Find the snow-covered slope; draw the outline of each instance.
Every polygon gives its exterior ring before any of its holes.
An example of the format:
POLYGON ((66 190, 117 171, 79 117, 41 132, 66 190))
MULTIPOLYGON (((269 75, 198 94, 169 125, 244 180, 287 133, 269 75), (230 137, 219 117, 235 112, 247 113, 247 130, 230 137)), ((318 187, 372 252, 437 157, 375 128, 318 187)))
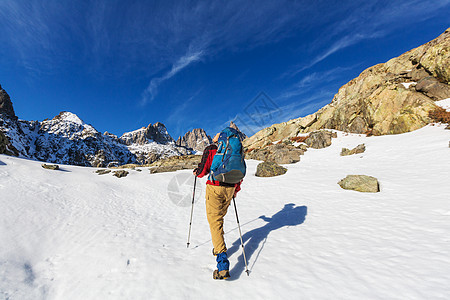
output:
POLYGON ((204 206, 204 178, 197 185, 198 200, 195 205, 190 249, 186 248, 190 209, 191 186, 182 184, 186 178, 193 180, 190 170, 172 173, 152 174, 130 170, 128 177, 119 179, 109 175, 98 176, 89 168, 62 166, 60 171, 44 170, 39 162, 0 155, 0 299, 327 299, 447 299, 450 292, 450 238, 450 203, 449 199, 450 131, 441 126, 427 126, 412 133, 367 138, 362 136, 340 134, 330 147, 319 150, 309 149, 298 164, 286 165, 288 172, 284 175, 272 178, 258 178, 254 176, 258 161, 248 161, 248 173, 237 199, 239 216, 246 244, 245 248, 251 272, 249 277, 245 276, 234 211, 230 208, 225 221, 226 240, 229 248, 232 278, 228 281, 214 281, 211 276, 215 265, 204 206), (349 174, 363 174, 377 177, 381 184, 381 193, 371 194, 342 190, 336 183, 349 174), (342 147, 351 148, 365 142, 366 153, 343 157, 339 155, 342 147), (175 205, 174 194, 187 197, 181 204, 175 205))

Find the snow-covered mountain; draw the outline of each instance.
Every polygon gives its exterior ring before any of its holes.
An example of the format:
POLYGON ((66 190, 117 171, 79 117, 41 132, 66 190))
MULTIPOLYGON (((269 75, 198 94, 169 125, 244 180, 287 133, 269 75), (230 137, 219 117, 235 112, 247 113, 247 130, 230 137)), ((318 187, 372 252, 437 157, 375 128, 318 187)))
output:
POLYGON ((160 158, 178 155, 184 155, 189 154, 192 152, 176 145, 174 140, 169 134, 164 124, 158 122, 154 124, 150 124, 146 127, 130 132, 125 133, 119 138, 135 156, 138 163, 145 164, 151 163, 160 158))
POLYGON ((173 138, 169 135, 165 126, 161 123, 151 124, 146 128, 123 134, 120 138, 107 132, 102 134, 93 127, 82 120, 75 114, 68 112, 62 112, 51 120, 45 120, 41 122, 19 120, 15 115, 11 101, 7 93, 0 86, 0 129, 20 156, 48 162, 84 166, 106 167, 111 164, 119 165, 130 163, 150 163, 158 159, 176 155, 191 154, 186 148, 176 146, 173 138))
POLYGON ((203 151, 206 147, 212 143, 212 139, 211 138, 203 129, 199 128, 196 128, 191 131, 189 131, 182 137, 180 136, 176 142, 177 145, 183 147, 194 150, 194 151, 199 152, 203 152, 203 151))

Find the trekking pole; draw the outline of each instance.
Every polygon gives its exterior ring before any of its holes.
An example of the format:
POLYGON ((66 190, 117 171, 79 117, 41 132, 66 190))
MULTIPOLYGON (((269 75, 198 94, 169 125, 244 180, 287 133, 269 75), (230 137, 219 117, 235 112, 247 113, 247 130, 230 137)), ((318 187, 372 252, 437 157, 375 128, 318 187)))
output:
POLYGON ((237 222, 239 230, 240 238, 243 254, 246 269, 245 271, 249 277, 249 272, 248 268, 247 261, 244 248, 244 244, 243 242, 241 230, 238 215, 235 199, 235 197, 233 197, 233 202, 235 210, 237 222))
POLYGON ((194 183, 193 194, 191 210, 190 218, 189 231, 187 244, 187 248, 189 248, 190 242, 191 227, 192 223, 193 213, 194 204, 195 194, 196 182, 197 176, 195 176, 194 183))

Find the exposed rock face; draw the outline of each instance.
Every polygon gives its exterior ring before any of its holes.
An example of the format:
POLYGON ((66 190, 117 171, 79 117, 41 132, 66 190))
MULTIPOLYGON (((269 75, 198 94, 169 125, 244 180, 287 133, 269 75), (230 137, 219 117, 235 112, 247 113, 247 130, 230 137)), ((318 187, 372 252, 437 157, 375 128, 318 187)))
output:
POLYGON ((422 127, 430 122, 428 112, 436 107, 434 100, 450 98, 450 28, 442 35, 430 42, 408 52, 383 64, 379 64, 365 70, 358 77, 341 87, 330 103, 315 113, 308 116, 273 125, 260 131, 244 141, 244 146, 248 148, 259 148, 268 143, 296 136, 300 133, 310 132, 320 129, 335 129, 348 132, 359 133, 371 133, 375 135, 394 134, 412 131, 422 127))
POLYGON ((320 131, 312 132, 309 136, 305 141, 305 142, 308 146, 309 147, 316 149, 321 149, 330 146, 332 142, 332 138, 336 138, 338 134, 328 131, 322 130, 320 131))
POLYGON ((257 170, 255 176, 260 177, 272 177, 282 175, 286 173, 287 169, 273 162, 263 162, 259 164, 258 163, 257 170))
POLYGON ((357 154, 365 152, 366 148, 365 149, 365 144, 361 144, 356 147, 352 149, 351 150, 346 148, 342 148, 340 155, 343 156, 345 156, 357 154))
POLYGON ((440 82, 435 78, 431 76, 427 76, 419 80, 415 86, 415 90, 424 94, 434 100, 441 100, 449 97, 450 95, 450 85, 443 83, 440 82))
POLYGON ((175 156, 160 160, 150 165, 150 174, 156 173, 169 172, 186 169, 196 169, 201 160, 201 155, 187 155, 185 156, 175 156))
POLYGON ((304 155, 304 151, 295 147, 291 145, 286 145, 282 143, 280 144, 270 145, 261 149, 255 149, 246 153, 245 156, 246 159, 252 159, 266 161, 274 162, 278 164, 286 164, 295 163, 300 161, 300 155, 304 155))
POLYGON ((16 118, 12 103, 10 98, 8 94, 0 85, 0 114, 3 114, 11 118, 16 118))
POLYGON ((191 154, 191 151, 183 147, 176 146, 174 139, 169 134, 164 124, 158 122, 153 125, 152 124, 135 131, 123 134, 119 140, 128 146, 128 148, 136 158, 136 162, 140 164, 149 164, 159 159, 174 156, 191 154))
POLYGON ((4 154, 12 156, 19 156, 19 153, 17 149, 11 144, 6 136, 0 130, 0 154, 4 154))
POLYGON ((183 137, 179 137, 175 144, 178 146, 183 147, 194 150, 194 151, 203 152, 203 151, 206 147, 212 143, 212 140, 210 136, 208 136, 204 130, 200 128, 196 128, 191 131, 187 132, 183 137))
POLYGON ((365 175, 348 175, 347 177, 338 182, 338 184, 342 187, 340 188, 346 189, 353 190, 361 192, 368 192, 375 193, 380 191, 379 184, 378 180, 374 177, 369 176, 365 175))
POLYGON ((158 122, 154 124, 155 125, 150 124, 146 127, 142 127, 142 128, 134 131, 123 134, 120 138, 126 145, 130 145, 135 144, 142 145, 146 144, 150 142, 155 142, 161 144, 167 144, 175 142, 171 136, 170 136, 164 124, 158 122))

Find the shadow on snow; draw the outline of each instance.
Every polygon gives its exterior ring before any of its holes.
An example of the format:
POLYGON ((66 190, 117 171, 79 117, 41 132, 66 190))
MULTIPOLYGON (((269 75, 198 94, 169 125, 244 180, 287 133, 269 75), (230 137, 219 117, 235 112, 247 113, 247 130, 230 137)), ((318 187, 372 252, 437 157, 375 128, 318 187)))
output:
MULTIPOLYGON (((296 226, 302 224, 305 220, 307 213, 307 206, 296 206, 292 202, 284 206, 282 210, 278 212, 271 217, 261 216, 259 218, 267 222, 264 226, 257 228, 245 233, 242 238, 244 243, 245 252, 249 267, 249 270, 252 269, 264 247, 265 243, 270 232, 274 231, 286 226, 296 226), (262 241, 263 244, 253 260, 252 258, 260 245, 262 241)), ((245 270, 245 265, 242 252, 238 258, 238 262, 230 271, 231 277, 229 280, 237 280, 245 270)), ((227 251, 229 257, 242 248, 240 238, 238 238, 227 251)))

